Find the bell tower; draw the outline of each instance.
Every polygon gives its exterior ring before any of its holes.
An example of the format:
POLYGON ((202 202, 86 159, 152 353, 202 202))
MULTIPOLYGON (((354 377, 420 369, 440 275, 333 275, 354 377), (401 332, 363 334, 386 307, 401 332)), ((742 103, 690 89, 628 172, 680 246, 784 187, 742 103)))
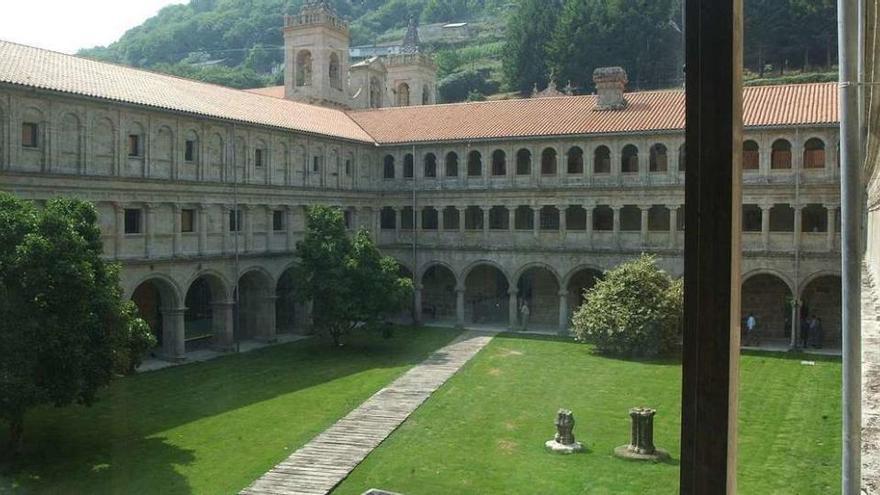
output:
POLYGON ((285 25, 283 29, 285 48, 285 95, 287 99, 318 105, 348 108, 350 104, 348 86, 350 37, 348 23, 342 19, 326 0, 307 0, 298 14, 285 16, 285 25))

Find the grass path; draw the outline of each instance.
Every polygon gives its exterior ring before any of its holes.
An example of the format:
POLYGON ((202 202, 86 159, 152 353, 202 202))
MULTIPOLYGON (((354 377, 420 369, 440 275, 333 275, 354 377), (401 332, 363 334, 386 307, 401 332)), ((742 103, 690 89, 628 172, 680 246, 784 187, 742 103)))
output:
POLYGON ((243 488, 297 448, 457 335, 456 331, 400 329, 390 341, 374 336, 356 336, 343 348, 337 350, 321 339, 312 339, 118 380, 102 393, 95 407, 41 408, 26 419, 26 452, 17 465, 0 467, 0 492, 16 487, 28 493, 124 493, 143 494, 232 493, 243 488))
MULTIPOLYGON (((503 493, 509 494, 562 493, 605 494, 674 494, 678 492, 681 367, 675 362, 632 362, 592 356, 587 346, 551 339, 501 335, 440 389, 334 491, 335 495, 356 495, 373 486, 414 495, 503 493), (615 446, 627 443, 629 428, 628 407, 642 405, 658 408, 655 426, 656 444, 673 452, 673 461, 661 464, 639 464, 616 459, 610 453, 615 446), (565 457, 546 454, 542 444, 554 434, 553 420, 558 407, 573 408, 576 419, 575 435, 591 450, 586 454, 565 457)), ((799 357, 761 354, 743 356, 741 370, 739 492, 750 494, 828 494, 839 485, 840 359, 816 360, 816 366, 801 366, 799 357)))

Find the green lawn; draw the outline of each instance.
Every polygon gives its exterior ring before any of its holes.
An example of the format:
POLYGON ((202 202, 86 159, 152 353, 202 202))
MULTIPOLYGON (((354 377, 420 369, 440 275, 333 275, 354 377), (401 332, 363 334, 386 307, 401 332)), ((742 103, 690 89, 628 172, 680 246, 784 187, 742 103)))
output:
MULTIPOLYGON (((16 466, 0 466, 0 494, 16 487, 28 493, 89 494, 114 493, 172 494, 193 493, 216 494, 236 492, 249 484, 279 461, 408 369, 459 334, 453 331, 399 329, 390 341, 374 335, 354 337, 343 349, 332 348, 326 340, 312 339, 118 380, 102 393, 94 407, 43 408, 28 415, 25 428, 26 451, 16 466)), ((6 425, 0 422, 0 450, 4 449, 6 425)))
MULTIPOLYGON (((552 339, 499 336, 409 418, 407 422, 364 461, 333 495, 359 494, 371 486, 413 495, 436 494, 677 494, 678 480, 681 368, 674 362, 647 363, 608 359, 591 354, 588 346, 552 339), (659 464, 623 461, 610 455, 613 448, 628 442, 629 428, 628 407, 640 405, 656 407, 655 444, 673 452, 673 461, 659 464), (576 418, 575 436, 588 446, 590 452, 569 457, 545 453, 543 443, 553 436, 555 412, 560 407, 572 408, 576 418)), ((805 358, 816 361, 816 366, 802 366, 800 356, 761 354, 744 356, 741 362, 739 494, 828 494, 837 492, 839 481, 840 436, 839 359, 805 358)))

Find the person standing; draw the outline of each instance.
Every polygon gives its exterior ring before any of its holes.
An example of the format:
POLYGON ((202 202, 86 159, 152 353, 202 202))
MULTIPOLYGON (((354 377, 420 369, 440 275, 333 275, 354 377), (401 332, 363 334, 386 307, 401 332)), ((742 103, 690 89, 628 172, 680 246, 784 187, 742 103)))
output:
POLYGON ((811 319, 809 331, 812 343, 812 347, 818 348, 822 348, 823 340, 824 337, 821 319, 814 314, 811 319))
POLYGON ((801 340, 802 346, 805 350, 807 348, 810 342, 809 335, 810 337, 810 328, 812 320, 804 315, 801 319, 800 329, 801 333, 801 340))
POLYGON ((521 325, 522 331, 526 331, 528 326, 529 321, 530 311, 529 307, 526 301, 523 301, 521 308, 520 307, 521 325))
POLYGON ((746 319, 746 344, 749 345, 757 340, 757 320, 753 313, 750 312, 746 319))

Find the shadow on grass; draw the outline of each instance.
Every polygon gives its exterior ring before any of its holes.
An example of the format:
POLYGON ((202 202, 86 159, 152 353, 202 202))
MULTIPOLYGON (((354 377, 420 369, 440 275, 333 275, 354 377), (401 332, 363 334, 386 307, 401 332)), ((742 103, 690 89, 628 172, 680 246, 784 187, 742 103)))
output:
POLYGON ((605 354, 598 351, 593 344, 575 341, 573 337, 567 336, 532 334, 525 334, 513 332, 506 332, 498 335, 497 338, 506 339, 542 341, 565 344, 581 347, 583 351, 592 355, 598 358, 616 361, 649 365, 662 365, 664 366, 681 364, 681 357, 679 352, 669 356, 655 357, 635 357, 605 354))
MULTIPOLYGON (((371 370, 411 366, 421 362, 460 333, 454 330, 399 329, 392 338, 386 339, 372 332, 361 332, 352 336, 343 347, 335 347, 324 338, 313 338, 202 362, 145 373, 117 380, 101 393, 93 407, 73 406, 61 408, 41 407, 28 414, 25 421, 25 441, 23 453, 13 462, 0 466, 0 493, 10 489, 13 483, 21 483, 26 489, 57 491, 56 482, 73 489, 82 484, 84 494, 96 486, 109 493, 152 493, 160 486, 163 493, 186 493, 190 491, 184 478, 173 467, 193 463, 194 452, 175 447, 161 433, 182 425, 371 370), (138 489, 138 482, 146 484, 138 489)), ((0 420, 0 452, 6 448, 6 424, 0 420)), ((335 391, 337 401, 345 400, 343 388, 335 391)))
POLYGON ((741 350, 741 356, 772 359, 798 361, 829 362, 841 362, 841 357, 821 354, 813 354, 796 351, 773 351, 751 350, 741 350))

